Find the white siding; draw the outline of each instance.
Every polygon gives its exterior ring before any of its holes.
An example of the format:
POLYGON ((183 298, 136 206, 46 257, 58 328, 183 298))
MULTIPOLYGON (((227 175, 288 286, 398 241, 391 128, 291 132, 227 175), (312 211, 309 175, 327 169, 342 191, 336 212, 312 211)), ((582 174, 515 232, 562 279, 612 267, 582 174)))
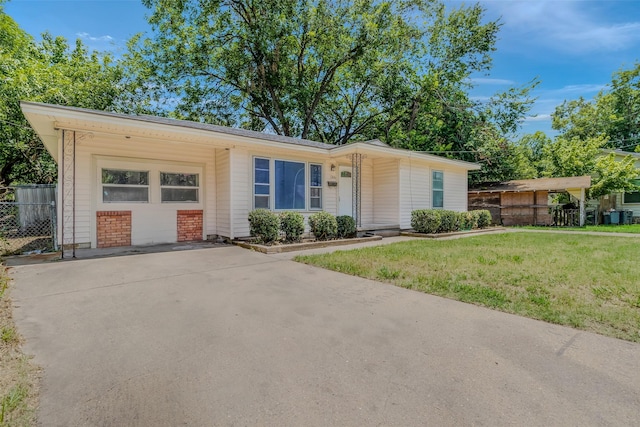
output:
POLYGON ((401 229, 407 229, 411 227, 411 211, 419 209, 426 209, 431 208, 431 195, 430 176, 431 170, 426 164, 413 162, 410 160, 402 160, 400 164, 400 219, 399 224, 401 229))
POLYGON ((226 237, 231 237, 231 225, 230 212, 231 198, 230 175, 230 151, 223 149, 216 149, 215 162, 216 188, 216 197, 217 201, 216 208, 216 234, 226 237))
MULTIPOLYGON (((133 138, 128 139, 123 136, 113 136, 99 135, 92 138, 78 138, 76 144, 76 243, 81 245, 96 244, 96 216, 95 212, 100 199, 97 166, 97 159, 103 159, 120 160, 125 163, 129 161, 166 161, 168 165, 174 163, 177 158, 182 162, 202 166, 205 175, 201 182, 201 197, 207 201, 211 200, 215 203, 215 187, 208 187, 209 178, 206 171, 212 170, 214 161, 213 150, 204 146, 159 142, 154 140, 133 138)), ((211 225, 211 219, 208 215, 205 219, 205 226, 208 231, 215 226, 215 219, 211 225)), ((132 212, 132 227, 140 219, 132 212)), ((116 210, 123 210, 116 204, 110 204, 109 209, 116 210)), ((186 204, 184 209, 190 209, 186 204)))
POLYGON ((361 224, 365 226, 374 223, 374 185, 373 162, 365 159, 362 165, 361 190, 361 224))
POLYGON ((232 238, 250 235, 249 227, 248 216, 253 204, 252 195, 252 157, 246 150, 231 150, 231 208, 232 238))
POLYGON ((468 187, 467 170, 444 169, 444 209, 462 212, 467 210, 468 204, 468 187))
POLYGON ((329 181, 338 181, 338 173, 339 167, 337 163, 338 162, 326 161, 323 164, 323 186, 322 190, 323 202, 323 210, 324 210, 336 216, 338 212, 338 186, 329 187, 327 183, 329 181), (335 170, 331 172, 331 164, 334 164, 335 170))
POLYGON ((392 159, 382 159, 378 158, 373 160, 374 164, 373 171, 373 224, 386 224, 395 225, 399 224, 399 173, 398 160, 392 159))

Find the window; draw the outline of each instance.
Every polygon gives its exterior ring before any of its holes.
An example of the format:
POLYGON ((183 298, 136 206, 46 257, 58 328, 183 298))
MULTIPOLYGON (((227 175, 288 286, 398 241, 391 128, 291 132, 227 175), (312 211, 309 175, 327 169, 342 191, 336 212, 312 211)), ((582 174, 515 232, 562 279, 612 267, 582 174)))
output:
POLYGON ((102 169, 102 186, 103 202, 108 203, 140 202, 149 203, 149 171, 141 171, 110 169, 102 169))
POLYGON ((322 166, 315 164, 310 164, 310 209, 322 209, 322 166))
MULTIPOLYGON (((634 192, 624 193, 624 203, 640 203, 640 192, 638 191, 634 192)), ((635 179, 637 180, 633 180, 633 183, 638 186, 640 186, 640 179, 635 179)))
POLYGON ((443 171, 432 171, 432 208, 443 208, 444 191, 443 180, 443 171))
POLYGON ((261 208, 270 209, 270 160, 262 158, 254 158, 254 206, 256 209, 261 208))
POLYGON ((199 174, 193 173, 176 173, 160 172, 161 200, 164 203, 195 203, 199 201, 199 174))
POLYGON ((274 162, 275 176, 275 210, 296 209, 300 210, 305 209, 306 190, 305 163, 277 160, 274 162))
POLYGON ((309 164, 309 174, 307 178, 307 163, 255 157, 254 162, 253 185, 254 209, 259 208, 281 210, 322 210, 322 164, 309 164), (307 203, 307 188, 309 188, 309 200, 307 203))

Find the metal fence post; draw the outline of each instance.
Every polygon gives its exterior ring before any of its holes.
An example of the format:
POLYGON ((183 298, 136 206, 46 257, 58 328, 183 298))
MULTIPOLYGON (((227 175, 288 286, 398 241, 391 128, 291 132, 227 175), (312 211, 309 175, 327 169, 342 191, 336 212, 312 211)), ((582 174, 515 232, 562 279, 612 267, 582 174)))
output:
POLYGON ((58 251, 57 232, 57 217, 56 206, 55 201, 51 201, 50 205, 51 213, 51 221, 53 244, 54 251, 58 251))

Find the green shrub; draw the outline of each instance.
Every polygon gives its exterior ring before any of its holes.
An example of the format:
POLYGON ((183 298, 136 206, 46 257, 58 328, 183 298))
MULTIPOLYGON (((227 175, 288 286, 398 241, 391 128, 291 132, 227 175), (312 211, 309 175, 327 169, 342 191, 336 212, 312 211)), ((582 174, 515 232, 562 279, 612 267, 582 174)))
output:
POLYGON ((285 235, 285 240, 288 242, 299 242, 304 231, 304 216, 298 212, 294 212, 289 211, 280 213, 280 229, 285 235))
POLYGON ((336 217, 329 213, 322 211, 323 212, 318 212, 310 216, 308 221, 310 228, 317 240, 329 240, 335 238, 337 234, 338 228, 336 217))
POLYGON ((476 229, 478 228, 479 212, 481 211, 477 210, 474 210, 469 212, 473 215, 474 221, 474 227, 472 228, 476 229))
POLYGON ((357 230, 355 220, 351 216, 348 215, 336 216, 337 226, 337 238, 351 238, 356 236, 357 230))
POLYGON ((492 218, 490 211, 486 210, 478 210, 478 219, 477 224, 478 222, 478 228, 485 228, 489 226, 491 224, 492 218))
POLYGON ((477 227, 477 215, 476 215, 472 212, 462 212, 459 214, 460 218, 460 229, 465 230, 469 230, 473 229, 477 227))
POLYGON ((446 210, 440 211, 441 221, 440 226, 437 232, 444 233, 459 231, 459 225, 460 225, 458 212, 446 210))
POLYGON ((412 211, 411 216, 411 225, 414 230, 419 233, 428 233, 426 234, 436 233, 440 226, 441 221, 440 214, 441 211, 437 210, 429 209, 424 209, 420 210, 416 210, 412 211))
POLYGON ((260 242, 268 244, 274 242, 279 238, 280 226, 280 219, 278 215, 266 209, 257 209, 250 212, 248 218, 250 226, 250 232, 251 236, 257 237, 260 242))

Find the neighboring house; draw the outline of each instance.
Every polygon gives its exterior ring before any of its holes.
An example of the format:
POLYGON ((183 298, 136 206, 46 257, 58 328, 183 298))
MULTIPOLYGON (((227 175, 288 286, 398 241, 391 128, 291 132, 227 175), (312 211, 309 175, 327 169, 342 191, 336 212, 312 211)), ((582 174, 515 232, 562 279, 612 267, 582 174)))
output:
POLYGON ((493 223, 509 226, 518 225, 584 225, 586 218, 586 191, 591 185, 591 176, 581 176, 579 177, 543 178, 479 184, 469 189, 468 203, 470 210, 479 209, 486 209, 491 211, 493 223), (559 194, 566 194, 573 202, 577 209, 557 209, 563 207, 549 202, 559 194))
POLYGON ((394 229, 409 229, 412 209, 439 208, 461 211, 467 210, 467 172, 479 169, 479 165, 390 147, 377 140, 338 146, 276 135, 151 116, 134 116, 22 101, 21 106, 26 117, 58 164, 59 188, 59 240, 67 247, 102 247, 137 245, 207 239, 222 237, 232 239, 249 235, 248 213, 254 208, 267 208, 275 211, 296 210, 307 216, 321 210, 337 215, 349 215, 355 217, 359 230, 394 229))
MULTIPOLYGON (((616 193, 606 196, 600 198, 600 209, 606 211, 610 209, 614 209, 618 211, 633 211, 634 222, 640 219, 640 192, 631 192, 629 193, 616 193)), ((636 184, 640 185, 640 153, 628 152, 620 150, 602 150, 603 154, 614 153, 617 159, 622 159, 628 156, 632 156, 635 160, 635 166, 638 171, 638 176, 636 180, 636 184)))

